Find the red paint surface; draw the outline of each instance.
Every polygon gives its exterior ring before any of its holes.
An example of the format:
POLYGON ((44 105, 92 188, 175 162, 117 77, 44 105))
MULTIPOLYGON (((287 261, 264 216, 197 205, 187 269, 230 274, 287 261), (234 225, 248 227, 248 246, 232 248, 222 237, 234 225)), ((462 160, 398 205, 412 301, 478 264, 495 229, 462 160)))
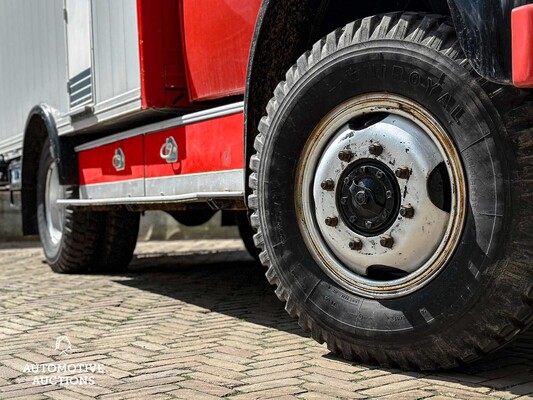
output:
POLYGON ((516 8, 512 12, 512 55, 513 81, 514 85, 518 87, 529 88, 533 87, 533 4, 516 8))
POLYGON ((240 169, 244 167, 244 141, 243 128, 244 124, 243 113, 233 115, 172 129, 162 132, 151 134, 145 136, 145 160, 146 164, 145 173, 146 178, 150 178, 207 172, 240 169), (160 150, 169 136, 173 136, 178 145, 178 162, 169 164, 160 157, 160 150))
POLYGON ((244 124, 243 113, 241 113, 207 121, 131 138, 78 153, 80 181, 80 185, 87 185, 122 181, 136 179, 149 178, 239 169, 244 167, 244 142, 243 128, 244 124), (178 145, 178 162, 170 164, 160 157, 160 150, 169 136, 173 136, 178 145), (113 166, 112 161, 115 151, 119 147, 124 151, 126 163, 126 170, 117 172, 113 166))
POLYGON ((190 97, 192 101, 213 99, 231 95, 242 94, 244 90, 249 53, 257 16, 262 0, 181 0, 183 17, 182 28, 186 52, 186 65, 190 97))
POLYGON ((81 152, 78 154, 80 185, 85 185, 114 182, 136 179, 142 179, 144 176, 144 155, 143 136, 138 136, 129 139, 81 152), (112 163, 117 148, 121 148, 125 156, 125 169, 117 172, 112 163))
POLYGON ((180 19, 179 2, 175 0, 137 0, 141 85, 142 108, 191 107, 188 97, 187 86, 180 28, 180 19))

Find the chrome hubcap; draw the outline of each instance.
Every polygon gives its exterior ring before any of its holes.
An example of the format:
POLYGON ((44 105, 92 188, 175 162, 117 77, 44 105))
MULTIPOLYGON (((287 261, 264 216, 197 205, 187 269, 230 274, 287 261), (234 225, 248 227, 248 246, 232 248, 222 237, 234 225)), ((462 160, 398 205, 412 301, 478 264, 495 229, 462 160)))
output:
POLYGON ((331 112, 317 127, 308 141, 299 164, 296 200, 301 232, 314 258, 328 275, 342 286, 352 292, 374 298, 398 297, 418 289, 435 276, 446 263, 456 247, 461 234, 465 215, 466 193, 464 177, 458 153, 445 131, 435 119, 420 106, 403 97, 386 94, 373 94, 350 100, 331 112))
POLYGON ((45 208, 47 229, 51 240, 53 244, 58 244, 61 240, 63 234, 64 218, 64 207, 57 204, 57 200, 64 198, 65 193, 63 188, 59 182, 58 170, 54 161, 50 166, 47 172, 45 192, 45 208))

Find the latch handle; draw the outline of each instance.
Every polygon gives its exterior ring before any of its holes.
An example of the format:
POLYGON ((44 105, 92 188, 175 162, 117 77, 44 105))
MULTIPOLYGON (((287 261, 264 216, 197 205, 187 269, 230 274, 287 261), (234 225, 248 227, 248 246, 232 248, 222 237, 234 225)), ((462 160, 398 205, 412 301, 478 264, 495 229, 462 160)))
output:
POLYGON ((122 149, 120 147, 115 150, 115 152, 112 161, 113 166, 117 172, 122 171, 125 169, 125 155, 122 149))
POLYGON ((175 140, 172 136, 171 136, 167 138, 165 142, 162 146, 160 150, 160 157, 166 161, 168 163, 174 163, 178 161, 178 146, 175 140))

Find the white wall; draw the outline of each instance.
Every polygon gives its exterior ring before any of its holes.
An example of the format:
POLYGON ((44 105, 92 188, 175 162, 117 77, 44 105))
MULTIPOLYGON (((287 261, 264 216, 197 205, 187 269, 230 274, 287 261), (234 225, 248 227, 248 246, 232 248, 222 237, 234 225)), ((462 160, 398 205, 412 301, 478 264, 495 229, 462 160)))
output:
POLYGON ((28 113, 37 103, 44 102, 65 113, 68 106, 66 87, 66 65, 63 12, 63 0, 0 0, 0 150, 10 140, 21 138, 28 113))

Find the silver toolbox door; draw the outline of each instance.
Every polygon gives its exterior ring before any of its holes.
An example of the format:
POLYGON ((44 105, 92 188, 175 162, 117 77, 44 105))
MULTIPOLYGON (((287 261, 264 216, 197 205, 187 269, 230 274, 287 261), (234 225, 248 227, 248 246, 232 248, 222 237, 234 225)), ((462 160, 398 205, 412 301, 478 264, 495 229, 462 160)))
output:
POLYGON ((65 10, 66 37, 67 43, 68 87, 70 110, 76 110, 81 108, 94 102, 94 93, 92 59, 92 31, 91 0, 65 0, 64 6, 65 10))

